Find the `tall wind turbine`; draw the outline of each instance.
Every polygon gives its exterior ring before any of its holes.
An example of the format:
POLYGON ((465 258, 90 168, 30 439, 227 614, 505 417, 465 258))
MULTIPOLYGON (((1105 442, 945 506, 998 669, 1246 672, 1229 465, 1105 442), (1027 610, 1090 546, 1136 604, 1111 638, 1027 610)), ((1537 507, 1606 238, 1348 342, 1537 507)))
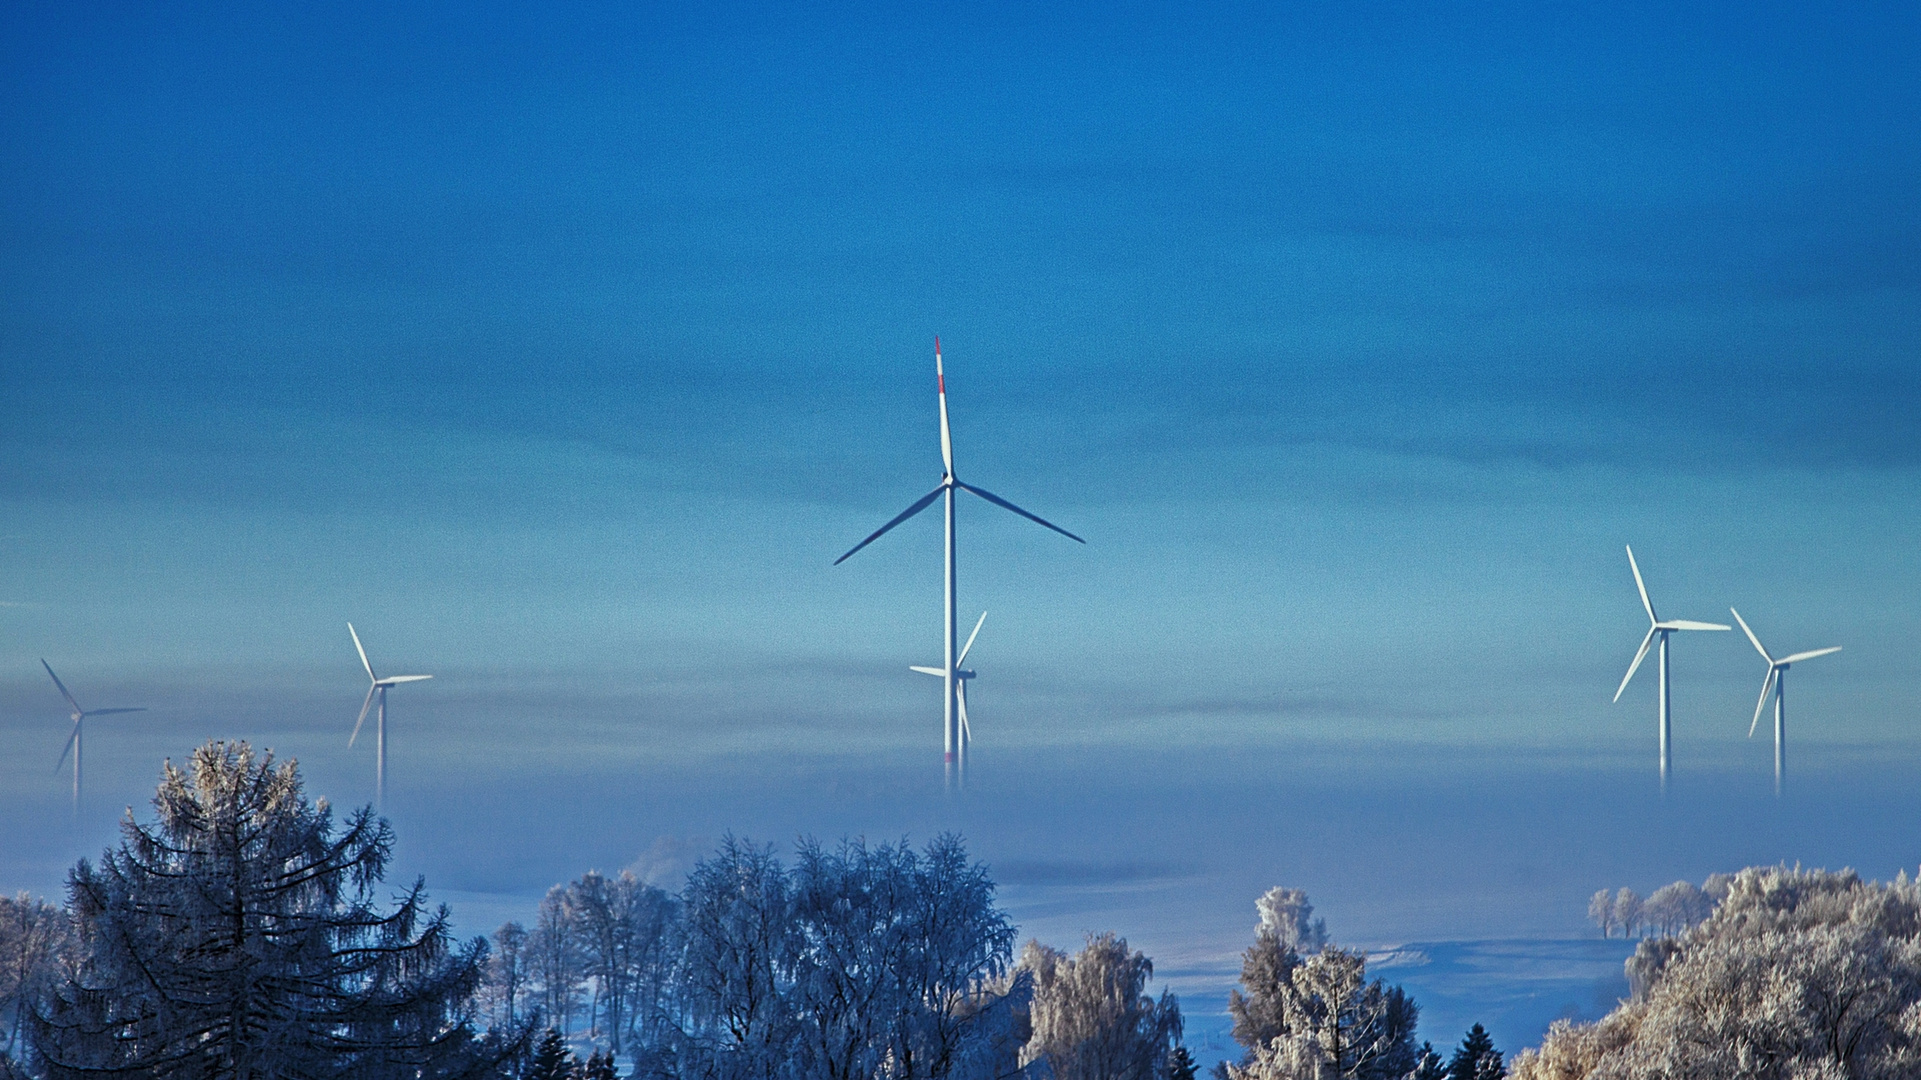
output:
POLYGON ((1656 614, 1629 544, 1627 552, 1637 589, 1651 625, 1613 699, 1617 702, 1641 664, 1658 634, 1659 664, 1658 711, 1661 791, 1666 793, 1671 763, 1671 734, 1669 636, 1673 631, 1726 631, 1732 628, 1726 625, 1684 620, 1661 621, 1656 614))
MULTIPOLYGON (((974 671, 959 667, 954 672, 959 731, 958 748, 958 771, 963 782, 966 774, 969 749, 971 745, 971 733, 966 704, 966 685, 977 675, 974 671)), ((956 666, 964 664, 974 642, 988 614, 984 611, 955 661, 956 666)), ((910 670, 939 677, 946 677, 946 669, 914 665, 910 670)))
POLYGON ((836 566, 887 532, 932 505, 935 500, 944 498, 945 522, 944 637, 944 759, 950 784, 954 778, 960 735, 957 712, 961 681, 956 676, 957 667, 955 493, 964 490, 1084 545, 1085 540, 981 488, 956 479, 939 338, 935 339, 941 451, 945 470, 939 485, 834 561, 836 566))
POLYGON ((1841 647, 1831 647, 1794 654, 1776 660, 1771 656, 1735 609, 1729 609, 1756 650, 1769 665, 1749 733, 1752 738, 1771 691, 1774 696, 1774 768, 1775 792, 1778 798, 1782 789, 1785 762, 1784 741, 1784 676, 1789 667, 1794 663, 1841 651, 1841 647))
POLYGON ((43 657, 42 662, 50 677, 71 708, 70 716, 73 724, 69 738, 55 767, 56 772, 65 761, 67 754, 71 752, 73 759, 72 796, 74 814, 78 814, 82 780, 82 738, 84 721, 86 717, 113 714, 146 711, 145 707, 123 707, 88 710, 83 709, 43 657))
POLYGON ((370 708, 378 696, 376 798, 376 806, 384 803, 384 779, 387 755, 386 723, 387 709, 387 691, 393 685, 431 679, 433 675, 405 675, 382 678, 375 674, 353 626, 349 623, 349 630, 364 667, 370 678, 371 685, 349 742, 352 747, 370 708))

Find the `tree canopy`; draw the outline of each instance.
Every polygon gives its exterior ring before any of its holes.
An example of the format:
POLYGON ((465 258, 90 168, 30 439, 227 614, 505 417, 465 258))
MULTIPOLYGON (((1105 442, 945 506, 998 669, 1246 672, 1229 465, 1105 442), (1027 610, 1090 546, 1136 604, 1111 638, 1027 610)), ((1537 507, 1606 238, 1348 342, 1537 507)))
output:
POLYGON ((106 851, 97 866, 83 859, 69 875, 70 905, 78 947, 72 972, 49 993, 33 1024, 37 1065, 47 1076, 221 1077, 236 1080, 388 1076, 457 1077, 476 1073, 501 1054, 478 1038, 465 1011, 481 979, 486 945, 454 941, 445 907, 430 912, 419 881, 384 911, 376 901, 393 846, 389 826, 363 807, 336 830, 328 805, 307 800, 295 764, 278 765, 243 742, 211 742, 195 751, 185 769, 166 763, 150 823, 126 818, 119 847, 106 851))

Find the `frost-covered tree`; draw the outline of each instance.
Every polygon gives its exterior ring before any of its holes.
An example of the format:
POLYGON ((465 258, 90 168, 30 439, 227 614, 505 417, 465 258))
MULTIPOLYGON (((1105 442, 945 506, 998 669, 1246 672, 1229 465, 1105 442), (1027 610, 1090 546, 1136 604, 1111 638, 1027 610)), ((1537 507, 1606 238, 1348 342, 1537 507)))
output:
POLYGON ((918 852, 907 845, 845 841, 833 848, 803 839, 791 872, 768 849, 729 837, 691 872, 680 899, 671 1027, 643 1053, 649 1069, 692 1077, 942 1078, 1011 1072, 1025 1028, 1031 981, 1007 978, 1014 930, 993 902, 994 886, 984 867, 969 860, 958 837, 941 836, 918 852))
POLYGON ((1555 1024, 1541 1048, 1516 1056, 1514 1080, 1626 1080, 1643 1077, 1687 1077, 1702 1080, 1833 1078, 1884 1080, 1921 1076, 1921 888, 1902 880, 1889 885, 1864 882, 1855 874, 1780 868, 1747 869, 1726 882, 1725 897, 1708 919, 1678 937, 1645 941, 1629 964, 1636 995, 1597 1024, 1555 1024))
POLYGON ((1073 956, 1031 940, 1023 951, 1019 966, 1033 976, 1034 994, 1031 1010, 1032 1037, 1022 1054, 1023 1062, 1045 1061, 1058 1080, 1157 1080, 1181 1034, 1182 1020, 1177 1000, 1166 990, 1158 1001, 1143 992, 1153 972, 1152 961, 1111 933, 1090 936, 1083 951, 1073 956))
POLYGON ((1670 936, 1680 933, 1707 918, 1715 903, 1703 890, 1686 881, 1678 881, 1658 889, 1647 898, 1642 907, 1642 916, 1645 924, 1653 933, 1670 936))
POLYGON ((505 1054, 477 1039, 468 1011, 487 953, 485 941, 455 942, 445 907, 430 912, 419 881, 386 912, 375 905, 393 841, 387 824, 363 807, 336 830, 328 805, 308 802, 293 762, 280 766, 243 743, 212 742, 196 750, 185 770, 166 764, 151 824, 125 819, 121 845, 104 853, 98 866, 82 860, 69 875, 70 904, 78 941, 74 972, 55 987, 32 1023, 36 1064, 50 1078, 108 1075, 195 1078, 470 1076, 505 1054))
POLYGON ((569 904, 566 886, 554 885, 546 894, 537 911, 535 926, 527 941, 527 968, 538 988, 538 999, 544 1018, 565 1036, 572 1032, 574 1018, 581 1005, 585 977, 583 952, 569 904))
POLYGON ((566 887, 560 906, 584 976, 591 981, 592 993, 588 1011, 591 1034, 608 1042, 612 1057, 619 1056, 639 1025, 639 1015, 656 1008, 667 962, 666 947, 672 902, 662 889, 639 882, 630 872, 610 878, 592 870, 566 887))
POLYGON ((1613 902, 1613 920, 1616 926, 1620 927, 1624 936, 1632 937, 1640 927, 1642 923, 1643 900, 1632 888, 1622 887, 1617 893, 1613 902))
POLYGON ((1233 1080, 1402 1080, 1419 1065, 1413 1038, 1418 1018, 1418 1007, 1397 987, 1389 987, 1380 980, 1367 981, 1363 954, 1327 946, 1295 967, 1279 995, 1282 1033, 1250 1048, 1249 1059, 1242 1065, 1228 1067, 1233 1080))
POLYGON ((1256 942, 1244 952, 1239 988, 1230 990, 1229 1006, 1235 1040, 1250 1049, 1287 1033, 1285 1025, 1285 996, 1304 941, 1312 942, 1311 949, 1326 944, 1323 920, 1308 921, 1313 911, 1304 890, 1274 887, 1257 900, 1256 942))
POLYGON ((24 1052, 27 1023, 35 1007, 61 975, 61 962, 71 957, 71 924, 64 910, 23 893, 13 898, 0 897, 0 1058, 12 1059, 24 1052))
POLYGON ((796 1028, 787 997, 792 986, 801 942, 794 923, 792 890, 788 874, 769 847, 760 847, 729 835, 715 854, 697 864, 690 873, 682 895, 681 953, 677 971, 678 1024, 671 1049, 681 1077, 708 1079, 777 1077, 794 1055, 796 1028))
POLYGON ((1271 889, 1257 900, 1256 905, 1260 918, 1256 935, 1272 934, 1284 949, 1303 954, 1314 952, 1327 943, 1325 920, 1312 918, 1313 908, 1304 889, 1277 887, 1271 889))
POLYGON ((1588 916, 1602 931, 1604 938, 1611 937, 1616 926, 1612 893, 1607 889, 1601 889, 1591 896, 1588 906, 1588 916))
POLYGON ((969 861, 959 837, 944 834, 918 853, 905 843, 873 845, 849 840, 830 850, 809 839, 800 843, 792 879, 796 925, 801 938, 793 994, 803 1053, 809 1069, 822 1076, 948 1076, 973 1059, 983 1036, 1006 1021, 986 1000, 1008 991, 995 985, 1008 968, 1015 931, 993 903, 993 885, 984 867, 969 861))
POLYGON ((528 933, 518 921, 510 921, 498 928, 492 937, 492 949, 487 966, 486 980, 481 996, 495 1023, 504 1027, 513 1027, 519 1022, 522 998, 526 995, 528 978, 528 933))
POLYGON ((1323 921, 1309 919, 1312 909, 1301 889, 1272 889, 1256 904, 1261 916, 1254 945, 1244 953, 1240 985, 1229 993, 1234 1038, 1247 1050, 1238 1068, 1229 1066, 1229 1074, 1251 1080, 1300 1080, 1329 1077, 1403 1078, 1422 1061, 1413 1043, 1419 1008, 1399 988, 1366 979, 1364 956, 1327 946, 1323 921), (1304 961, 1296 944, 1313 943, 1320 950, 1304 961))

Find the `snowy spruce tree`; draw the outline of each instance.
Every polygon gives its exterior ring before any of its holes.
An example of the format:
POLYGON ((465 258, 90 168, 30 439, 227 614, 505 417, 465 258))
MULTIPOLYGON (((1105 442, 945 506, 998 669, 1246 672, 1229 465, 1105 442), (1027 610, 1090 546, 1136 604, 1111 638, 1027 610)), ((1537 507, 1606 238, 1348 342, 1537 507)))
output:
POLYGON ((1491 1037, 1480 1023, 1475 1023, 1464 1036, 1461 1044, 1457 1047, 1449 1061, 1446 1073, 1449 1080, 1504 1080, 1506 1071, 1503 1055, 1495 1047, 1491 1037))
POLYGON ((77 940, 74 970, 49 993, 33 1021, 34 1063, 47 1077, 120 1076, 237 1079, 481 1076, 511 1048, 476 1035, 468 1014, 488 950, 482 940, 460 945, 451 934, 445 907, 429 912, 420 881, 384 911, 376 903, 394 839, 386 823, 363 807, 336 830, 329 806, 306 799, 295 764, 278 765, 243 742, 211 742, 196 750, 185 770, 166 764, 150 823, 124 820, 122 842, 95 865, 82 859, 69 876, 70 908, 77 940))

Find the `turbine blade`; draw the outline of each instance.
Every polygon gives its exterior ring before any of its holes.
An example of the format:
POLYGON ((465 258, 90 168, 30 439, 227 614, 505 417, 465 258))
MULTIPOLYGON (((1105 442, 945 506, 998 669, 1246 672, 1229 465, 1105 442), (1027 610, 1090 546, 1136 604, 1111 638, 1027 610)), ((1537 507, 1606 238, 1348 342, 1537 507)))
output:
POLYGON ((966 682, 958 682, 957 687, 957 708, 963 746, 971 742, 971 727, 969 723, 966 705, 966 682))
POLYGON ((378 691, 378 685, 370 687, 351 736, 349 744, 350 749, 354 744, 357 736, 372 705, 375 695, 378 691))
POLYGON ((1657 624, 1658 628, 1668 630, 1712 631, 1727 631, 1733 629, 1729 626, 1689 620, 1669 620, 1657 624))
POLYGON ((116 708, 107 708, 84 711, 84 716, 91 716, 148 711, 146 707, 120 707, 116 708))
POLYGON ((1830 647, 1791 655, 1782 659, 1779 664, 1783 666, 1790 664, 1841 651, 1841 647, 1830 647))
POLYGON ((1639 594, 1642 600, 1651 622, 1659 622, 1658 617, 1655 613, 1641 575, 1631 549, 1631 545, 1627 545, 1627 552, 1639 594))
POLYGON ((984 610, 981 616, 963 648, 960 652, 955 662, 957 667, 965 660, 988 614, 984 610))
POLYGON ((1087 543, 1082 538, 985 490, 966 483, 955 481, 956 486, 971 492, 997 505, 1009 510, 1080 543, 1087 543))
POLYGON ((896 526, 927 508, 948 486, 944 480, 941 485, 917 501, 908 508, 835 560, 834 565, 838 565, 869 544, 896 526))
POLYGON ((1760 655, 1772 665, 1775 661, 1767 652, 1751 629, 1737 611, 1731 607, 1730 610, 1749 640, 1760 655))
POLYGON ((347 623, 357 651, 371 680, 377 681, 378 677, 374 673, 355 630, 351 623, 347 623))
POLYGON ((938 677, 944 677, 946 673, 944 669, 925 666, 913 665, 910 670, 938 677))
POLYGON ((75 720, 70 735, 63 748, 61 755, 52 770, 56 772, 61 768, 72 749, 80 731, 80 720, 75 720))
POLYGON ((1769 694, 1780 674, 1780 669, 1771 665, 1765 678, 1761 693, 1748 735, 1749 737, 1753 735, 1766 704, 1769 694))
POLYGON ((1614 696, 1613 701, 1617 702, 1648 653, 1657 630, 1651 627, 1640 646, 1623 679, 1614 696))
POLYGON ((84 712, 80 706, 62 682, 58 678, 43 657, 42 662, 45 668, 62 695, 76 713, 84 712))
POLYGON ((406 675, 402 676, 390 676, 376 681, 376 686, 389 686, 404 683, 433 679, 433 675, 406 675))
POLYGON ((939 338, 935 336, 941 448, 945 473, 950 479, 954 474, 950 429, 944 383, 944 374, 939 338))

